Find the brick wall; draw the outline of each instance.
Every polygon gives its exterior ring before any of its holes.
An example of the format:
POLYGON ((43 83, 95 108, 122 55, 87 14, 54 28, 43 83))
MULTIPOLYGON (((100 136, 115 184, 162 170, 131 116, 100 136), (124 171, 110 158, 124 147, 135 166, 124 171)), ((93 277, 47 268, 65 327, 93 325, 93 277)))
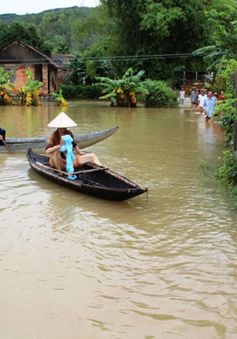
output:
MULTIPOLYGON (((28 79, 27 78, 26 71, 31 69, 33 78, 34 79, 35 72, 34 71, 34 65, 28 66, 20 65, 16 67, 15 72, 15 81, 14 83, 17 90, 18 88, 18 90, 25 85, 28 79)), ((48 95, 48 65, 42 65, 42 81, 44 85, 40 91, 41 94, 44 95, 48 95)))
POLYGON ((25 85, 28 79, 27 78, 26 72, 27 70, 31 70, 33 75, 34 73, 34 66, 28 66, 20 65, 16 67, 15 74, 15 86, 18 90, 19 89, 25 85))

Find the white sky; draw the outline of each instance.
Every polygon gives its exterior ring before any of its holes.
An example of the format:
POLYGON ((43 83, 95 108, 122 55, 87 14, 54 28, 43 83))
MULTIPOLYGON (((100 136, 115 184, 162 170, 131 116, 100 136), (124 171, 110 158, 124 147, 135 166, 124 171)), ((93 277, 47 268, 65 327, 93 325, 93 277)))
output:
POLYGON ((59 8, 64 8, 76 6, 81 7, 83 6, 88 7, 94 7, 99 5, 99 0, 1 0, 0 7, 0 14, 12 13, 17 14, 26 14, 37 13, 41 12, 45 10, 59 8))

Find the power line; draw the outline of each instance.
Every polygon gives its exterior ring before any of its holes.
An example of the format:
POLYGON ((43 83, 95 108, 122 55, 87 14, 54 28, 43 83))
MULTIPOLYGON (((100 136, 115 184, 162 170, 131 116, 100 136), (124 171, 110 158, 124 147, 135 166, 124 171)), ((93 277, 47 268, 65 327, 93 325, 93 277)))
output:
MULTIPOLYGON (((165 59, 185 58, 195 58, 204 56, 202 54, 198 55, 198 56, 191 53, 175 53, 173 54, 154 54, 148 55, 150 54, 144 55, 138 55, 122 56, 94 57, 85 57, 81 58, 84 60, 93 61, 104 61, 123 60, 146 60, 165 59)), ((76 58, 77 57, 73 58, 76 59, 76 58)))
MULTIPOLYGON (((192 53, 176 53, 170 54, 172 53, 166 54, 156 54, 134 55, 130 55, 110 56, 90 57, 68 56, 67 55, 66 62, 71 61, 77 59, 81 59, 85 61, 92 61, 96 62, 101 61, 139 61, 148 60, 171 59, 179 59, 203 57, 204 56, 203 54, 195 55, 192 53)), ((0 59, 0 63, 41 63, 39 64, 45 63, 49 63, 48 60, 42 59, 21 59, 16 58, 12 59, 0 59)), ((64 63, 63 56, 62 58, 55 56, 57 57, 51 57, 51 58, 53 62, 57 62, 64 63)))

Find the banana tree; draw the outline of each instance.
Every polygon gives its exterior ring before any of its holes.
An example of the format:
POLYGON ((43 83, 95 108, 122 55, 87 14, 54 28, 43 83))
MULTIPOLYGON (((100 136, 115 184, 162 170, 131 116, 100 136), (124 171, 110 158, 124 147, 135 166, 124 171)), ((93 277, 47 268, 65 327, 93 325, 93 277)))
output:
POLYGON ((62 91, 60 88, 59 92, 55 93, 52 93, 53 98, 54 96, 54 101, 56 102, 57 106, 61 105, 62 106, 67 106, 68 104, 68 103, 64 97, 62 93, 62 91))
POLYGON ((211 71, 215 74, 212 80, 213 83, 215 81, 215 77, 218 76, 222 69, 222 66, 224 62, 228 56, 228 51, 224 50, 219 46, 215 45, 210 45, 212 46, 206 46, 194 51, 193 54, 195 56, 202 56, 204 61, 207 62, 208 65, 206 69, 207 71, 211 71))
POLYGON ((102 92, 106 94, 102 96, 98 99, 105 99, 103 100, 109 99, 111 103, 111 106, 122 107, 136 107, 137 103, 137 95, 139 94, 143 95, 147 94, 147 91, 144 85, 143 86, 142 78, 145 72, 140 70, 137 74, 134 74, 133 69, 129 68, 122 77, 121 79, 113 79, 106 77, 96 77, 97 83, 99 85, 103 88, 102 92))
POLYGON ((28 79, 26 84, 20 89, 19 94, 20 100, 20 104, 23 105, 29 106, 32 105, 36 106, 39 105, 39 89, 43 87, 43 83, 37 80, 34 80, 32 75, 32 71, 31 70, 27 70, 26 72, 27 78, 28 79))
POLYGON ((9 82, 13 74, 13 72, 11 71, 5 72, 3 68, 1 66, 0 68, 0 105, 10 104, 12 101, 11 97, 9 94, 9 90, 13 88, 13 84, 9 82))

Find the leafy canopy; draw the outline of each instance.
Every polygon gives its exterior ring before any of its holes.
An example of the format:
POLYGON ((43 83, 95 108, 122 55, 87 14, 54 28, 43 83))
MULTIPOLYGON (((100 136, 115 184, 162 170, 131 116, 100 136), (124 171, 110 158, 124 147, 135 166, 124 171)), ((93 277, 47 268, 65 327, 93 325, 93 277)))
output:
POLYGON ((16 22, 12 22, 14 23, 8 24, 0 23, 0 48, 16 40, 24 42, 40 50, 44 53, 46 54, 50 54, 50 51, 46 43, 40 37, 38 30, 36 26, 31 24, 24 24, 16 22))

